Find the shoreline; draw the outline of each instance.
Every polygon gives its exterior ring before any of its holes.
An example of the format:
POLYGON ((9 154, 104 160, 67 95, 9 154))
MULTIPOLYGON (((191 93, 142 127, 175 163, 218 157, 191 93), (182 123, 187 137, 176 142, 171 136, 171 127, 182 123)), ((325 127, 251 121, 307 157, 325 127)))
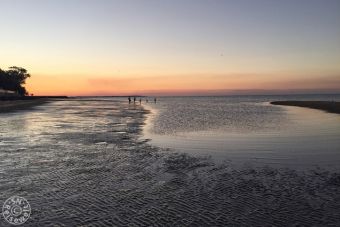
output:
POLYGON ((326 111, 326 112, 340 114, 340 102, 334 101, 272 101, 274 102, 270 102, 270 104, 275 105, 293 106, 300 107, 315 109, 326 111))
POLYGON ((68 98, 63 96, 58 97, 48 96, 38 96, 36 97, 26 97, 16 98, 0 97, 0 113, 5 113, 30 109, 36 106, 44 104, 50 101, 53 101, 68 98))
POLYGON ((47 103, 49 101, 46 99, 38 99, 36 100, 24 100, 6 101, 0 101, 0 113, 5 113, 17 111, 25 110, 33 108, 33 107, 47 103))

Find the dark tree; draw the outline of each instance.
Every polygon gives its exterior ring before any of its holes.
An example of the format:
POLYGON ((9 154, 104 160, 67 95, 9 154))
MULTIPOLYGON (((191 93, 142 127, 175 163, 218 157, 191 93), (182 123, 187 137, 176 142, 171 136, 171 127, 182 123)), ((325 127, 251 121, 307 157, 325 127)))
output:
POLYGON ((5 71, 1 69, 0 70, 0 88, 4 88, 3 89, 17 92, 19 95, 23 96, 28 94, 28 93, 23 85, 25 84, 26 79, 30 77, 30 75, 27 71, 26 69, 19 67, 14 66, 9 68, 9 70, 5 71))

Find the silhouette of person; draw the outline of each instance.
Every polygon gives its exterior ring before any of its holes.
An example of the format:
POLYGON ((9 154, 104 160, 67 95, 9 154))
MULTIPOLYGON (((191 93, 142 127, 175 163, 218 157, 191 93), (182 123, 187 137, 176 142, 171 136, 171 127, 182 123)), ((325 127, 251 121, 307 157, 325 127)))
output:
POLYGON ((141 105, 142 102, 142 99, 140 97, 139 101, 141 105))
POLYGON ((131 97, 129 95, 128 99, 130 105, 131 102, 131 97))
POLYGON ((136 97, 134 97, 134 104, 136 101, 136 97))
POLYGON ((157 103, 157 98, 154 98, 154 103, 157 103))
POLYGON ((148 103, 148 99, 146 97, 146 103, 148 103))

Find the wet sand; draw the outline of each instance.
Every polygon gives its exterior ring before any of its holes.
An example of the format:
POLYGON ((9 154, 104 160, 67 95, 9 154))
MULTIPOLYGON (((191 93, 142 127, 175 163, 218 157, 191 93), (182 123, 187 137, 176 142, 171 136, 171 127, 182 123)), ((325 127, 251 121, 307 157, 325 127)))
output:
POLYGON ((0 113, 16 111, 24 110, 28 110, 36 106, 52 101, 63 100, 64 100, 69 98, 66 96, 33 96, 13 97, 7 97, 1 96, 0 99, 0 113))
POLYGON ((23 110, 29 109, 39 105, 43 104, 49 101, 46 99, 36 99, 34 100, 19 100, 1 101, 0 99, 0 113, 3 112, 7 112, 23 110))
POLYGON ((330 101, 273 101, 275 102, 271 102, 271 104, 276 105, 296 106, 300 107, 304 107, 322 110, 332 113, 336 113, 340 114, 340 102, 330 101))
MULTIPOLYGON (((340 222, 340 173, 318 169, 304 172, 266 167, 256 168, 249 166, 235 168, 226 163, 216 164, 208 158, 200 158, 152 146, 145 140, 140 139, 141 133, 148 111, 141 107, 109 102, 100 109, 100 119, 95 109, 90 111, 87 103, 76 106, 74 101, 71 106, 66 102, 63 108, 59 102, 56 106, 50 105, 36 115, 30 115, 30 119, 35 121, 34 132, 22 147, 14 145, 19 141, 14 142, 17 136, 1 137, 2 143, 0 147, 0 202, 4 202, 9 196, 16 195, 25 197, 31 204, 32 216, 24 226, 213 226, 338 226, 340 222), (40 134, 37 126, 42 127, 45 123, 42 118, 36 119, 31 117, 45 115, 49 116, 47 122, 56 127, 56 131, 52 131, 48 124, 40 134), (87 120, 92 121, 98 119, 93 126, 82 123, 87 120), (72 118, 77 126, 73 128, 72 118), (62 113, 61 117, 52 113, 62 113)), ((6 120, 16 121, 15 117, 6 120)), ((3 219, 0 224, 5 224, 3 219)))

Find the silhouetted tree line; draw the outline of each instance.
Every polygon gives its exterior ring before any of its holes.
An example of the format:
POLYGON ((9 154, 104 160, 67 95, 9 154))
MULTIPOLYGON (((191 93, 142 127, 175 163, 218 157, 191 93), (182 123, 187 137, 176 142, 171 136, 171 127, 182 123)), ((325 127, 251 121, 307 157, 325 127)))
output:
POLYGON ((7 69, 9 70, 4 70, 0 69, 0 88, 5 89, 3 90, 8 90, 16 92, 20 95, 23 96, 27 95, 28 93, 26 89, 23 85, 25 84, 26 79, 30 77, 30 75, 27 71, 26 69, 19 67, 14 66, 7 69))

